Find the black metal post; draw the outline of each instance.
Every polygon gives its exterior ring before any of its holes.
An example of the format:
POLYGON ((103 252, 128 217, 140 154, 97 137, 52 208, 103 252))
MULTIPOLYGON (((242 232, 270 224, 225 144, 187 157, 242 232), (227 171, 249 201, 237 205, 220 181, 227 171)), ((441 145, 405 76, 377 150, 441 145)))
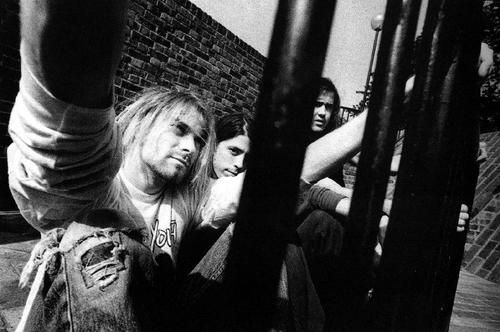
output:
POLYGON ((223 316, 233 321, 233 329, 238 330, 242 329, 256 331, 270 329, 277 292, 277 287, 287 244, 292 228, 300 174, 306 145, 306 136, 310 128, 313 106, 318 90, 318 85, 322 70, 336 1, 310 0, 283 0, 279 3, 270 50, 259 97, 252 148, 231 247, 228 258, 225 282, 228 289, 228 312, 223 316))
MULTIPOLYGON (((375 33, 375 35, 371 53, 369 66, 366 80, 365 85, 362 102, 361 105, 361 111, 362 111, 366 108, 366 104, 369 87, 371 77, 373 73, 373 64, 378 44, 378 40, 381 29, 381 25, 374 27, 375 33)), ((379 18, 377 17, 372 19, 372 29, 373 27, 373 21, 379 18)))
MULTIPOLYGON (((398 124, 398 114, 403 109, 405 82, 408 78, 408 70, 421 1, 417 0, 402 1, 398 0, 388 0, 386 8, 382 37, 375 71, 373 87, 357 173, 355 187, 348 220, 346 226, 345 239, 341 257, 345 262, 343 269, 343 289, 342 302, 338 305, 340 325, 347 330, 354 330, 356 324, 361 322, 359 315, 371 283, 372 261, 379 223, 382 213, 382 207, 385 196, 398 124)), ((367 327, 358 326, 361 331, 367 327)))
POLYGON ((367 77, 365 84, 365 88, 363 93, 363 97, 361 105, 361 111, 363 111, 366 107, 366 103, 369 87, 370 79, 372 75, 373 65, 373 63, 377 46, 380 30, 376 30, 374 41, 373 45, 372 50, 367 77))
POLYGON ((457 165, 462 158, 457 150, 460 145, 460 124, 472 125, 463 121, 465 108, 462 101, 474 91, 473 82, 466 82, 474 65, 469 52, 477 55, 478 44, 460 44, 463 32, 470 23, 465 17, 470 13, 474 0, 451 1, 443 0, 429 3, 422 41, 422 57, 417 60, 417 74, 411 101, 411 109, 390 221, 376 283, 373 305, 375 309, 375 330, 386 331, 439 331, 443 325, 440 319, 446 299, 446 291, 450 283, 450 240, 455 235, 460 203, 463 198, 458 191, 457 177, 460 173, 457 165), (460 57, 460 46, 468 48, 467 61, 460 57))
MULTIPOLYGON (((466 10, 462 14, 462 19, 468 22, 461 31, 459 42, 459 48, 457 56, 459 65, 460 75, 457 83, 459 91, 456 95, 457 112, 462 120, 458 131, 457 158, 457 166, 458 171, 456 191, 461 203, 466 204, 472 212, 475 191, 479 170, 477 155, 479 143, 479 82, 476 68, 482 31, 482 1, 469 1, 466 5, 466 10)), ((444 271, 447 275, 447 284, 439 312, 439 324, 438 331, 448 331, 455 297, 469 224, 467 224, 464 232, 453 234, 449 240, 450 249, 448 255, 449 260, 448 271, 444 271)))

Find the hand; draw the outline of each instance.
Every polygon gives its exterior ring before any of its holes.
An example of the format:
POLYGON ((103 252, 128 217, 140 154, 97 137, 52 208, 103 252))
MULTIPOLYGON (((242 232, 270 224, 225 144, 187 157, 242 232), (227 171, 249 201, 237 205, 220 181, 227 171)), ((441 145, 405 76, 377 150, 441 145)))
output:
POLYGON ((479 164, 480 163, 486 160, 488 156, 487 147, 486 142, 482 141, 479 143, 478 155, 476 160, 479 164))
POLYGON ((457 226, 457 232, 462 232, 465 230, 465 226, 467 222, 469 219, 468 209, 467 205, 463 204, 461 204, 461 206, 458 223, 457 226))
POLYGON ((478 62, 478 76, 483 79, 486 78, 493 68, 494 60, 494 54, 493 50, 485 43, 483 42, 482 41, 481 46, 480 54, 478 62))
POLYGON ((225 177, 215 180, 211 188, 209 198, 203 208, 201 213, 202 217, 202 224, 208 224, 215 228, 226 227, 235 216, 238 208, 245 173, 241 173, 235 177, 225 177))

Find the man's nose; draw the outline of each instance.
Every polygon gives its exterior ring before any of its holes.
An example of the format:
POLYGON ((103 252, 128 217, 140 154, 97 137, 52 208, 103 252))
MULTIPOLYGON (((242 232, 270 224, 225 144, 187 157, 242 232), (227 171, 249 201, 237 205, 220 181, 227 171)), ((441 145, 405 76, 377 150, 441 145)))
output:
POLYGON ((320 116, 325 116, 326 114, 326 110, 325 105, 322 105, 316 109, 316 113, 320 116))
POLYGON ((190 153, 192 153, 196 151, 196 146, 195 139, 193 135, 186 135, 181 138, 180 139, 179 146, 181 150, 190 153))
POLYGON ((234 166, 239 170, 243 169, 244 167, 244 155, 242 154, 240 155, 235 157, 234 160, 234 166))

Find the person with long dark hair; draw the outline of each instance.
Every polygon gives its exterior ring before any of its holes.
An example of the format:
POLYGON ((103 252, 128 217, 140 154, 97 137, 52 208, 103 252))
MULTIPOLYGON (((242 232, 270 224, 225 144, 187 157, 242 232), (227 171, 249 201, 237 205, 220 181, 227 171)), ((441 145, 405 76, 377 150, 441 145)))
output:
POLYGON ((220 118, 216 123, 216 147, 213 159, 213 177, 218 178, 229 176, 236 176, 246 170, 246 157, 250 149, 250 127, 252 120, 250 116, 245 113, 230 113, 220 118))
POLYGON ((241 112, 235 112, 226 114, 217 119, 215 126, 216 144, 212 162, 211 183, 210 195, 203 209, 203 221, 191 232, 186 237, 179 253, 178 273, 182 276, 190 272, 193 268, 216 241, 234 218, 239 201, 246 164, 246 157, 250 150, 250 127, 253 119, 248 114, 241 112))

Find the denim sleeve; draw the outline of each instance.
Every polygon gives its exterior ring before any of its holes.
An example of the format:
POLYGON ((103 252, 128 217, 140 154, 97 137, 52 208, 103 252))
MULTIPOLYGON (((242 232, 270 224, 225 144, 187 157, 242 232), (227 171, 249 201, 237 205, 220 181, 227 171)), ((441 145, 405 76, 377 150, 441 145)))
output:
POLYGON ((94 208, 102 197, 107 197, 121 162, 121 153, 120 142, 114 120, 114 112, 112 107, 104 109, 88 109, 69 104, 55 98, 35 77, 23 61, 22 72, 19 91, 11 114, 9 125, 9 133, 13 141, 8 150, 9 182, 12 194, 22 214, 34 227, 43 232, 58 227, 63 227, 89 209, 94 208))

